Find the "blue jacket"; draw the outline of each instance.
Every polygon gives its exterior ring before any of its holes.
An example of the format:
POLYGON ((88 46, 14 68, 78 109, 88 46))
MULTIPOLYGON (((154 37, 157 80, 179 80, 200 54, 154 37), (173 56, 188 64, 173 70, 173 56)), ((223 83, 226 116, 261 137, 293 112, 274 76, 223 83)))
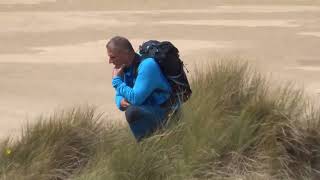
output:
MULTIPOLYGON (((112 85, 116 91, 115 101, 118 108, 123 111, 123 110, 120 106, 121 101, 124 97, 131 105, 159 105, 163 103, 170 97, 171 89, 170 85, 165 77, 156 61, 152 58, 147 58, 142 60, 141 59, 136 73, 135 72, 135 68, 133 65, 126 69, 124 73, 124 77, 117 76, 112 79, 112 85), (137 74, 136 77, 133 76, 137 74)), ((140 59, 140 56, 136 54, 136 58, 140 59)))

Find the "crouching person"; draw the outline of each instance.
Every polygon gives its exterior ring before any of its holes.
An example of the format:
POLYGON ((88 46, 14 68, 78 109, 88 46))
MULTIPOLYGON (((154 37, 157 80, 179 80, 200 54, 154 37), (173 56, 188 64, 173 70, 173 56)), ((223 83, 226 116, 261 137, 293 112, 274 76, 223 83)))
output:
POLYGON ((106 46, 109 59, 109 63, 114 65, 112 76, 112 85, 116 92, 115 101, 117 106, 121 111, 125 111, 125 116, 128 123, 133 134, 138 141, 149 135, 164 124, 168 115, 171 111, 171 107, 168 102, 171 92, 170 84, 162 72, 155 59, 151 58, 142 59, 140 55, 136 54, 130 42, 125 37, 116 36, 109 40, 106 46))

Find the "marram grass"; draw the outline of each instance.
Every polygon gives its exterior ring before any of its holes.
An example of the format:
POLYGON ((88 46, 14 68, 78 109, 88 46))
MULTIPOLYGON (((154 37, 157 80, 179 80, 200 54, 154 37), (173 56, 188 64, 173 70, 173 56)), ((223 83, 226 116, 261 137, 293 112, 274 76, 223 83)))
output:
POLYGON ((5 180, 60 180, 64 179, 77 180, 163 180, 188 179, 192 180, 203 179, 245 179, 249 180, 288 179, 319 179, 320 156, 319 111, 307 99, 302 91, 289 84, 282 87, 274 87, 263 76, 252 69, 248 64, 237 61, 220 61, 209 66, 205 72, 198 70, 192 79, 193 94, 191 99, 184 105, 180 112, 170 118, 166 128, 160 130, 151 137, 137 144, 127 127, 117 126, 105 117, 96 113, 94 107, 80 108, 54 114, 48 119, 41 119, 35 124, 26 126, 18 140, 6 140, 1 143, 0 168, 0 179, 5 180))

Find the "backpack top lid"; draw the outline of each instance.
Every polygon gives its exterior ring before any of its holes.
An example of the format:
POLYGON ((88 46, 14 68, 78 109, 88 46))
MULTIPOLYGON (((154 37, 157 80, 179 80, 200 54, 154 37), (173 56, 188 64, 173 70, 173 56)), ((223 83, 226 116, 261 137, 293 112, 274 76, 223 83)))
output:
POLYGON ((151 57, 155 57, 158 51, 158 47, 160 44, 160 42, 156 40, 152 40, 148 41, 139 46, 139 54, 143 56, 143 57, 146 56, 151 57))
POLYGON ((139 48, 139 53, 142 57, 142 59, 153 57, 160 66, 165 75, 170 76, 176 76, 180 74, 181 73, 183 64, 179 57, 179 52, 178 50, 171 42, 167 41, 160 42, 156 40, 149 40, 151 41, 144 42, 139 48))

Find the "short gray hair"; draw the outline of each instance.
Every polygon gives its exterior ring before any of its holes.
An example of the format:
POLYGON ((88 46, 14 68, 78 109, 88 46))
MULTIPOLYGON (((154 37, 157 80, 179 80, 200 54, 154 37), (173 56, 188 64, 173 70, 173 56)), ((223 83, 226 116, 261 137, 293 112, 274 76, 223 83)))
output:
POLYGON ((115 50, 125 52, 134 52, 134 50, 131 44, 127 38, 120 36, 116 36, 112 38, 111 38, 107 44, 106 43, 106 48, 113 50, 115 50))

